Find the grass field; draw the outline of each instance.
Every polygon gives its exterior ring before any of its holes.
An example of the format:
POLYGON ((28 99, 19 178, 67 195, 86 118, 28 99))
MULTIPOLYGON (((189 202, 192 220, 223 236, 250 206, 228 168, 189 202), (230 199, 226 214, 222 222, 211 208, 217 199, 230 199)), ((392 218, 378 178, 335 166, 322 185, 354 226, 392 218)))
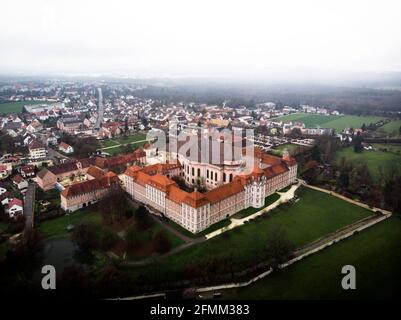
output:
POLYGON ((1 103, 0 106, 0 114, 18 113, 22 112, 23 106, 26 105, 30 105, 39 104, 47 101, 17 101, 15 102, 11 102, 1 103))
POLYGON ((354 128, 360 128, 364 123, 367 125, 371 123, 375 123, 383 118, 377 117, 353 116, 349 115, 339 116, 328 115, 330 116, 322 115, 311 114, 301 113, 295 113, 297 114, 292 114, 275 119, 275 120, 290 121, 299 121, 305 123, 305 127, 314 127, 318 126, 328 128, 332 128, 336 130, 336 132, 341 132, 345 128, 353 127, 354 128))
POLYGON ((204 236, 214 231, 227 226, 231 223, 230 219, 224 219, 212 225, 206 229, 198 233, 194 234, 188 230, 187 230, 178 224, 171 220, 168 220, 167 223, 174 228, 179 232, 184 235, 191 238, 199 238, 204 236))
POLYGON ((401 218, 393 217, 388 220, 380 223, 315 255, 309 257, 304 260, 293 265, 280 272, 271 275, 247 287, 223 292, 223 299, 362 299, 387 299, 401 296, 401 276, 399 271, 401 266, 401 252, 398 247, 401 242, 401 218), (341 268, 345 265, 353 265, 356 269, 356 290, 342 290, 341 285, 341 268))
POLYGON ((111 139, 102 140, 101 143, 102 147, 118 146, 119 145, 124 144, 133 143, 137 141, 145 140, 146 138, 146 134, 140 133, 139 133, 125 137, 124 136, 118 137, 111 139))
POLYGON ((246 217, 255 213, 259 211, 268 206, 276 201, 280 198, 280 195, 276 193, 274 193, 269 196, 265 198, 265 203, 263 207, 261 208, 259 208, 249 207, 240 211, 233 216, 233 218, 237 218, 240 219, 246 217))
POLYGON ((141 231, 140 237, 145 245, 141 248, 133 252, 128 253, 128 259, 133 261, 147 258, 149 255, 153 254, 153 245, 152 240, 155 233, 159 231, 163 231, 167 236, 171 244, 171 248, 174 248, 184 243, 184 241, 177 237, 172 233, 165 230, 160 224, 154 223, 150 229, 145 231, 141 231))
POLYGON ((132 148, 134 149, 138 147, 142 147, 146 142, 147 141, 142 141, 146 139, 146 134, 140 133, 126 137, 120 137, 101 141, 101 144, 102 148, 106 148, 103 151, 110 154, 110 155, 114 155, 121 154, 124 150, 123 144, 131 144, 132 148), (137 141, 141 141, 142 142, 137 142, 137 141), (111 148, 107 148, 108 147, 112 147, 111 148))
POLYGON ((57 237, 61 236, 65 236, 69 234, 66 228, 69 224, 75 225, 84 222, 93 222, 97 224, 101 224, 101 214, 82 210, 77 212, 66 215, 56 218, 44 221, 39 224, 37 228, 45 238, 57 237))
MULTIPOLYGON (((109 149, 104 149, 103 152, 105 152, 111 155, 116 155, 120 154, 124 152, 124 147, 122 146, 115 146, 117 147, 107 148, 109 149)), ((131 143, 132 148, 135 149, 138 147, 142 147, 146 142, 139 142, 137 143, 131 143)))
POLYGON ((356 164, 366 163, 369 169, 370 173, 374 179, 379 179, 381 175, 381 171, 384 173, 388 167, 393 165, 397 165, 401 168, 401 154, 397 154, 397 150, 401 150, 401 146, 393 145, 376 145, 373 144, 374 150, 365 150, 359 153, 354 152, 353 147, 350 147, 339 150, 336 155, 336 160, 340 161, 342 157, 346 158, 348 160, 352 161, 356 164), (383 147, 388 148, 388 152, 379 151, 378 147, 383 147), (390 151, 390 147, 392 151, 390 151))
POLYGON ((288 144, 284 144, 277 147, 274 148, 276 149, 271 149, 271 152, 279 156, 282 156, 283 152, 286 150, 288 151, 290 155, 294 156, 301 148, 300 146, 295 144, 287 143, 288 144))
MULTIPOLYGON (((67 237, 70 233, 65 229, 70 223, 74 226, 84 222, 91 222, 96 224, 99 228, 99 232, 102 232, 103 228, 110 228, 104 225, 103 226, 101 214, 97 212, 93 212, 86 210, 81 210, 70 214, 69 216, 65 215, 61 217, 45 221, 40 223, 37 228, 46 239, 62 237, 67 237)), ((172 249, 173 248, 184 243, 181 239, 177 237, 172 233, 162 228, 159 224, 153 223, 150 229, 142 231, 138 231, 139 235, 147 244, 142 248, 136 252, 129 255, 129 259, 133 260, 147 258, 152 252, 152 238, 155 233, 161 230, 163 230, 170 241, 172 249)), ((128 224, 124 229, 128 228, 128 224)))
POLYGON ((162 283, 170 280, 172 281, 183 280, 186 268, 190 265, 199 265, 212 259, 233 259, 235 263, 234 269, 240 270, 257 260, 265 247, 271 231, 279 227, 285 230, 289 239, 296 247, 300 247, 340 228, 371 215, 371 212, 321 192, 308 189, 301 189, 299 193, 300 199, 297 203, 277 209, 256 219, 241 227, 228 231, 217 237, 202 243, 195 245, 190 248, 145 267, 132 268, 126 270, 135 281, 146 275, 146 282, 162 283))
POLYGON ((395 120, 397 121, 392 121, 386 124, 378 129, 379 132, 384 132, 388 134, 393 136, 397 136, 400 135, 401 120, 395 120))

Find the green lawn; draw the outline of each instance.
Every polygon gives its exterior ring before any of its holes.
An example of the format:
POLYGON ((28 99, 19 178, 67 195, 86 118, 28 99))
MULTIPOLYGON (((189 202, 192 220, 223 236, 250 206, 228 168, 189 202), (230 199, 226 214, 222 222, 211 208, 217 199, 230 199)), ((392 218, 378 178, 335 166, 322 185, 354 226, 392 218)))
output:
POLYGON ((223 299, 387 299, 401 296, 401 276, 399 271, 401 266, 401 253, 399 249, 401 241, 401 218, 393 217, 388 220, 380 223, 354 236, 303 260, 250 286, 238 289, 223 292, 223 299), (341 285, 341 268, 345 265, 353 265, 356 269, 356 290, 342 290, 341 285))
POLYGON ((335 128, 336 132, 340 132, 345 128, 350 128, 348 127, 357 128, 361 128, 363 124, 368 125, 371 123, 375 123, 383 119, 384 118, 371 116, 364 117, 366 116, 354 116, 346 115, 334 120, 324 123, 324 127, 335 128))
POLYGON ((22 110, 24 105, 33 105, 43 103, 47 101, 17 101, 15 102, 11 102, 1 103, 0 106, 0 114, 18 113, 22 112, 22 110))
POLYGON ((361 116, 355 116, 347 115, 341 116, 308 114, 304 113, 296 113, 277 118, 274 120, 291 121, 299 121, 305 123, 305 127, 314 127, 318 126, 328 128, 332 128, 336 130, 336 132, 341 132, 345 128, 351 127, 356 128, 360 128, 364 123, 367 125, 371 123, 376 123, 383 118, 368 116, 369 117, 361 116))
POLYGON ((113 139, 113 140, 120 144, 125 144, 134 142, 144 140, 146 139, 146 134, 140 133, 139 133, 125 137, 123 136, 116 138, 113 139))
POLYGON ((299 193, 300 199, 297 203, 288 206, 284 206, 253 220, 245 225, 226 232, 221 235, 191 247, 172 256, 167 257, 151 265, 145 267, 131 268, 126 270, 135 282, 146 278, 146 283, 163 283, 169 280, 173 281, 182 280, 188 267, 202 265, 205 261, 227 259, 235 261, 234 269, 241 270, 258 261, 265 247, 271 231, 279 227, 285 230, 289 239, 296 247, 300 247, 340 228, 371 215, 370 211, 348 203, 324 193, 308 189, 301 189, 299 193))
POLYGON ((265 198, 265 203, 263 207, 261 208, 259 208, 249 207, 240 211, 233 216, 233 218, 237 218, 240 219, 246 217, 255 213, 259 211, 268 206, 276 201, 280 198, 280 195, 276 193, 274 193, 269 196, 265 198))
POLYGON ((288 122, 291 121, 297 121, 305 123, 306 128, 307 127, 314 127, 318 126, 323 127, 325 123, 329 122, 336 119, 340 118, 342 116, 326 115, 309 114, 305 113, 293 113, 295 114, 291 114, 284 116, 280 117, 274 120, 279 120, 288 122))
POLYGON ((102 140, 101 143, 102 147, 119 146, 117 145, 123 144, 134 143, 137 141, 141 141, 146 139, 146 134, 141 133, 137 133, 126 137, 125 136, 117 137, 110 139, 102 140))
POLYGON ((139 249, 135 252, 128 253, 128 259, 133 261, 147 258, 149 255, 153 254, 152 240, 154 235, 159 231, 163 231, 169 239, 172 249, 184 243, 184 241, 179 238, 172 233, 163 228, 162 226, 157 223, 153 223, 150 229, 145 231, 141 231, 140 237, 143 242, 141 243, 145 243, 144 247, 139 249))
MULTIPOLYGON (((116 147, 105 149, 103 149, 103 152, 105 152, 113 156, 113 155, 117 155, 123 153, 124 151, 124 147, 122 146, 116 146, 116 147)), ((132 148, 133 150, 139 147, 143 147, 143 145, 147 142, 140 142, 136 143, 131 143, 132 148)))
POLYGON ((393 146, 387 145, 387 147, 384 145, 373 145, 374 150, 365 150, 359 153, 354 152, 353 147, 344 148, 338 151, 336 155, 336 160, 340 161, 342 157, 346 158, 348 160, 352 161, 356 164, 366 163, 369 169, 370 173, 374 179, 379 179, 381 175, 381 171, 385 172, 386 167, 398 164, 401 170, 401 155, 396 153, 397 150, 400 150, 401 146, 393 146), (391 147, 394 152, 389 151, 387 152, 379 151, 378 147, 384 147, 389 148, 391 147))
POLYGON ((106 147, 117 146, 121 144, 117 142, 112 139, 108 139, 107 140, 103 140, 101 141, 101 145, 102 147, 106 147))
POLYGON ((227 226, 231 223, 230 219, 224 219, 212 225, 206 229, 198 233, 194 234, 173 221, 168 219, 167 223, 178 231, 182 234, 188 237, 193 238, 197 238, 202 237, 214 231, 227 226))
POLYGON ((289 154, 293 156, 297 154, 301 148, 300 146, 295 144, 288 143, 276 147, 273 149, 271 149, 272 153, 273 153, 279 156, 282 156, 283 153, 286 149, 289 153, 289 154))
POLYGON ((73 213, 56 218, 44 221, 39 223, 37 227, 38 231, 42 233, 45 238, 64 236, 68 234, 66 227, 70 224, 75 225, 84 222, 92 222, 100 224, 102 219, 100 214, 98 213, 82 210, 73 213))
POLYGON ((397 136, 400 135, 401 120, 394 120, 396 121, 392 121, 379 128, 378 131, 387 133, 388 134, 393 136, 397 136))
MULTIPOLYGON (((68 236, 70 233, 66 230, 67 224, 77 225, 84 222, 92 222, 99 226, 99 232, 102 232, 103 227, 101 214, 97 212, 92 212, 88 210, 80 210, 70 214, 69 216, 65 215, 61 217, 49 220, 44 221, 39 224, 37 228, 45 238, 59 237, 68 236)), ((171 243, 171 247, 173 248, 179 245, 183 244, 183 241, 170 232, 162 228, 159 224, 153 223, 151 229, 143 231, 138 231, 141 233, 141 237, 147 241, 151 244, 152 238, 155 232, 163 229, 165 233, 169 239, 171 243)), ((146 258, 148 253, 145 251, 139 254, 129 256, 133 259, 146 258)))

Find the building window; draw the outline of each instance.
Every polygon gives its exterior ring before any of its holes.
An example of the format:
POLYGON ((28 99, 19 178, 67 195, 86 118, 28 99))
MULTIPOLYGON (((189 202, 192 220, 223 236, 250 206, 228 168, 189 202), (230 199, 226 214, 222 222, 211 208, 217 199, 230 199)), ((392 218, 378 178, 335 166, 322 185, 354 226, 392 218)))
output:
POLYGON ((207 168, 207 179, 209 179, 209 170, 207 168))
POLYGON ((226 174, 224 171, 223 176, 223 181, 226 182, 226 174))
POLYGON ((192 168, 192 176, 196 175, 195 174, 195 171, 193 167, 192 168))
POLYGON ((215 172, 215 181, 217 181, 217 172, 215 172))

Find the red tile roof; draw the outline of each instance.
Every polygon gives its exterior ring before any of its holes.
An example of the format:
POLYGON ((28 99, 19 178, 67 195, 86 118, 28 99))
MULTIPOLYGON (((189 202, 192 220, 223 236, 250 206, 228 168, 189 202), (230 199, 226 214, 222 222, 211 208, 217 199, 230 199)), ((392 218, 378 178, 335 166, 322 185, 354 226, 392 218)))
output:
POLYGON ((8 204, 8 208, 12 208, 12 206, 16 205, 22 207, 23 207, 23 203, 22 200, 16 198, 12 198, 9 202, 8 204))

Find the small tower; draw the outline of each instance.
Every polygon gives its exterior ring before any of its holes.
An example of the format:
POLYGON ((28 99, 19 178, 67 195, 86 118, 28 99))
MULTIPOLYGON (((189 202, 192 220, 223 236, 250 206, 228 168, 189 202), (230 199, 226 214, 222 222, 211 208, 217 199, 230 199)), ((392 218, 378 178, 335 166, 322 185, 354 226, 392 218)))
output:
POLYGON ((291 159, 290 155, 287 149, 284 149, 283 153, 282 158, 284 161, 290 161, 291 159))

